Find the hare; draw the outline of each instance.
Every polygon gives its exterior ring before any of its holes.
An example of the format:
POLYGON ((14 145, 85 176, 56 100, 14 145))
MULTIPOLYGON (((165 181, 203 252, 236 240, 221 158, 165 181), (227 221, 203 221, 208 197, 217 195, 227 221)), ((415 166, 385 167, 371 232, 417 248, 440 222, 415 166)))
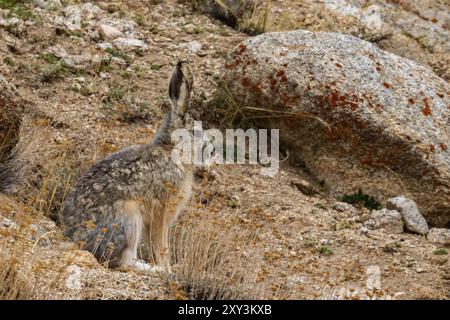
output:
POLYGON ((188 113, 193 82, 192 70, 186 61, 179 61, 174 68, 169 84, 169 95, 172 108, 165 114, 163 122, 154 139, 147 145, 133 145, 111 155, 95 164, 82 176, 66 199, 62 213, 61 222, 66 228, 66 236, 81 244, 83 248, 93 253, 100 263, 107 262, 109 267, 140 271, 170 270, 169 263, 170 257, 168 235, 170 226, 175 222, 190 199, 193 180, 193 168, 172 159, 171 154, 172 149, 171 134, 176 129, 190 127, 191 123, 188 113), (137 260, 137 250, 141 238, 145 239, 152 250, 157 267, 152 267, 137 260))

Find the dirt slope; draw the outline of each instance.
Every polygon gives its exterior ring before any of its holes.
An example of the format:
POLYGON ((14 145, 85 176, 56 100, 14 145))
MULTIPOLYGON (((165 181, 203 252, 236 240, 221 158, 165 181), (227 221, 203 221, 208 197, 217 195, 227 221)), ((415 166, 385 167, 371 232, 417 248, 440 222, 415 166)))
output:
MULTIPOLYGON (((141 275, 130 272, 110 271, 97 264, 90 254, 78 250, 62 237, 56 221, 62 200, 79 174, 95 161, 127 145, 149 141, 157 129, 161 116, 160 104, 165 98, 168 73, 177 59, 188 59, 194 68, 196 101, 205 101, 213 94, 226 54, 248 36, 192 10, 187 6, 170 1, 152 5, 145 1, 118 1, 96 2, 101 11, 97 12, 90 7, 81 16, 80 28, 72 30, 66 24, 71 11, 67 7, 81 1, 63 1, 63 7, 43 9, 34 4, 11 9, 19 22, 8 20, 8 12, 0 11, 0 15, 7 19, 7 25, 0 27, 0 62, 4 77, 15 85, 31 109, 22 124, 20 146, 27 156, 27 164, 13 189, 15 196, 0 196, 0 262, 19 270, 20 277, 37 289, 32 297, 59 298, 148 299, 189 298, 189 286, 183 285, 183 267, 174 266, 174 275, 141 275), (99 23, 110 20, 133 27, 126 36, 143 41, 148 46, 131 49, 103 49, 105 41, 99 30, 99 23), (60 53, 66 54, 61 63, 60 53)), ((302 298, 380 298, 384 299, 445 298, 450 297, 450 273, 448 254, 435 255, 437 247, 421 236, 410 234, 390 234, 382 230, 368 230, 362 225, 369 215, 368 210, 344 206, 318 188, 318 193, 306 195, 297 188, 305 180, 315 186, 315 182, 298 166, 285 162, 277 176, 270 178, 260 175, 258 166, 218 166, 198 174, 194 199, 174 231, 182 229, 193 230, 200 224, 211 229, 232 247, 225 255, 242 257, 243 265, 251 265, 254 278, 243 281, 247 287, 255 284, 263 291, 245 292, 247 297, 302 298)), ((292 9, 289 2, 274 1, 275 14, 292 9)))

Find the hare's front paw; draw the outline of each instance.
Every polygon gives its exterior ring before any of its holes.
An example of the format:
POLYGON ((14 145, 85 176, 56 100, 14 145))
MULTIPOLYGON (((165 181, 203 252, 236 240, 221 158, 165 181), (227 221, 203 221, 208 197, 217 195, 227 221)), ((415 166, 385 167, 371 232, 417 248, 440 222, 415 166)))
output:
POLYGON ((157 266, 152 266, 142 261, 139 261, 139 260, 135 262, 135 267, 139 270, 145 272, 155 273, 157 272, 161 272, 165 271, 161 268, 157 266))
POLYGON ((130 262, 127 264, 120 267, 119 268, 120 271, 133 271, 139 273, 147 274, 162 273, 166 273, 171 274, 172 272, 170 267, 157 266, 153 266, 144 262, 141 260, 137 260, 130 262))

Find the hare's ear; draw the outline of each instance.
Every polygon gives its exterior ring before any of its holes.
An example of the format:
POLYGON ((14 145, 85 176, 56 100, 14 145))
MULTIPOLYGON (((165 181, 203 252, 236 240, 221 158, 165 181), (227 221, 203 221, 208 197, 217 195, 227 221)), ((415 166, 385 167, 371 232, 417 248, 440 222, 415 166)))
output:
POLYGON ((189 106, 192 88, 193 82, 193 77, 191 68, 189 64, 185 61, 179 61, 173 69, 169 85, 169 96, 173 107, 175 112, 179 115, 183 115, 187 110, 189 106))

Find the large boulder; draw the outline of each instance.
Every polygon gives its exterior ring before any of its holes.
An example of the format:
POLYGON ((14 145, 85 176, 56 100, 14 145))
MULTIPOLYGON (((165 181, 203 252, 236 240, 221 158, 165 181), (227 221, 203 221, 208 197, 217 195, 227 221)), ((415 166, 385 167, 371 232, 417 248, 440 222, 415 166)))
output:
POLYGON ((381 50, 370 43, 355 37, 334 33, 317 33, 298 30, 293 32, 268 33, 247 40, 239 45, 226 63, 223 79, 227 100, 232 94, 231 114, 244 115, 244 119, 253 119, 258 126, 280 129, 281 143, 316 176, 330 185, 332 193, 336 195, 355 191, 360 188, 365 192, 382 199, 406 193, 411 195, 430 224, 440 226, 446 225, 450 220, 450 85, 430 70, 411 61, 381 50))

